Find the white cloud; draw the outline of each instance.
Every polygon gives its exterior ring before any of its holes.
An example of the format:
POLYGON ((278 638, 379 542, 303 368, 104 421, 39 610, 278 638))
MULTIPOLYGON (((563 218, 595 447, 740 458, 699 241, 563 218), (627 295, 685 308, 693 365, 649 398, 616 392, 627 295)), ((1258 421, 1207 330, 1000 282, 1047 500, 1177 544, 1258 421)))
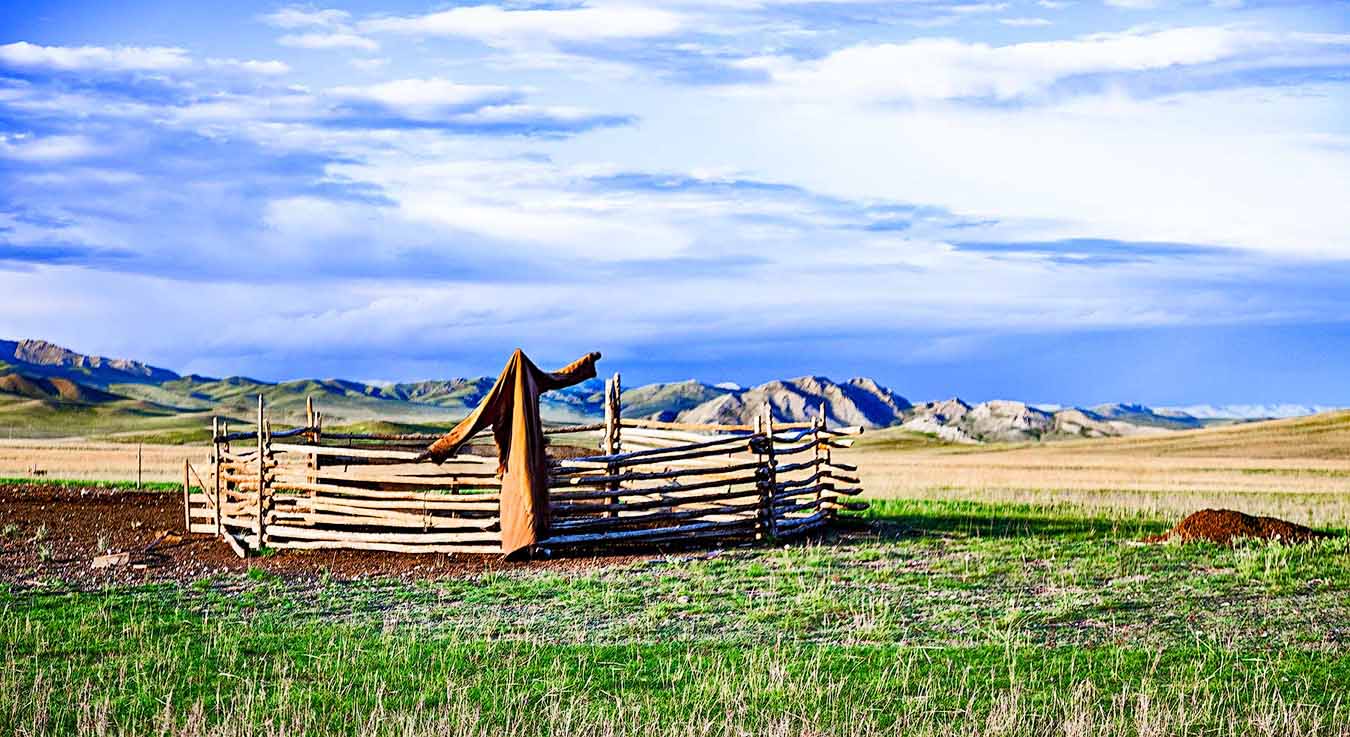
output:
POLYGON ((1339 204, 1350 200, 1350 150, 1332 150, 1306 134, 1344 125, 1343 87, 1314 87, 1278 93, 1266 90, 1195 93, 1141 101, 1122 96, 1082 99, 1074 103, 1044 108, 993 108, 932 104, 917 108, 754 99, 740 100, 735 125, 700 126, 693 120, 674 125, 644 117, 643 133, 666 141, 667 149, 696 163, 710 157, 691 154, 704 141, 716 140, 718 152, 735 152, 735 160, 771 180, 793 182, 842 198, 874 198, 941 204, 973 218, 998 220, 1000 239, 1051 240, 1084 236, 1233 247, 1300 257, 1350 258, 1350 210, 1339 204))
MULTIPOLYGON (((784 93, 801 98, 826 99, 844 97, 873 101, 984 98, 1006 100, 1042 94, 1059 80, 1080 75, 1167 69, 1238 59, 1246 55, 1265 54, 1268 67, 1348 63, 1345 49, 1350 48, 1350 35, 1322 34, 1287 34, 1222 27, 1192 27, 1149 32, 1137 31, 1090 35, 1074 39, 993 46, 950 39, 922 39, 900 44, 862 44, 837 51, 819 60, 800 61, 783 57, 759 57, 739 62, 743 68, 767 71, 779 85, 768 94, 784 93)), ((763 90, 748 89, 753 95, 763 90)))
POLYGON ((1160 4, 1160 0, 1105 0, 1105 3, 1109 6, 1133 10, 1141 10, 1157 8, 1160 4))
POLYGON ((101 148, 85 135, 59 135, 36 137, 26 134, 0 135, 0 156, 20 160, 36 162, 47 162, 62 161, 83 158, 99 153, 101 148))
POLYGON ((962 15, 970 15, 1001 12, 1009 7, 1007 3, 971 3, 965 4, 950 5, 943 9, 947 12, 962 15))
POLYGON ((278 28, 289 29, 317 27, 330 27, 343 25, 351 17, 348 12, 337 9, 314 9, 297 6, 290 6, 260 17, 263 21, 278 28))
POLYGON ((343 86, 332 88, 327 94, 342 100, 375 103, 412 117, 431 118, 466 108, 478 107, 514 98, 519 93, 507 86, 458 84, 444 78, 395 80, 367 86, 343 86))
POLYGON ((0 65, 22 68, 78 72, 182 72, 200 66, 210 69, 235 70, 257 75, 272 76, 284 74, 290 71, 289 66, 282 61, 226 58, 210 58, 198 64, 185 49, 174 47, 110 47, 90 46, 70 47, 37 45, 22 41, 0 46, 0 65))
POLYGON ((290 72, 290 66, 278 60, 249 60, 227 59, 208 59, 206 63, 208 67, 223 69, 233 69, 264 76, 278 76, 290 72))
POLYGON ((374 40, 353 33, 337 31, 339 32, 319 32, 283 35, 277 40, 280 44, 292 47, 310 49, 355 49, 363 51, 377 51, 380 45, 374 40))
POLYGON ((291 6, 260 17, 264 22, 275 27, 297 32, 284 34, 277 40, 280 44, 296 48, 315 49, 351 49, 372 52, 380 48, 378 43, 357 33, 349 23, 350 13, 336 9, 318 9, 296 6, 291 6))
POLYGON ((192 62, 184 49, 172 47, 111 47, 89 46, 72 47, 56 46, 43 46, 21 41, 0 46, 0 64, 23 68, 44 68, 66 71, 162 71, 185 68, 192 62))
POLYGON ((1067 8, 1074 4, 1074 3, 1067 0, 1037 0, 1037 4, 1041 7, 1048 9, 1055 10, 1067 8))
POLYGON ((492 4, 460 7, 420 16, 374 18, 361 24, 362 31, 371 32, 399 33, 473 38, 490 43, 577 41, 624 38, 644 38, 671 34, 685 26, 685 19, 681 15, 658 9, 623 6, 578 7, 552 10, 536 9, 510 10, 492 4))
POLYGON ((1052 25, 1052 22, 1044 18, 1032 17, 1024 18, 1010 18, 1000 19, 1000 24, 1016 27, 1044 27, 1052 25))
POLYGON ((377 57, 375 58, 354 58, 348 60, 349 65, 360 71, 367 72, 374 72, 386 67, 389 63, 389 59, 385 58, 377 57))

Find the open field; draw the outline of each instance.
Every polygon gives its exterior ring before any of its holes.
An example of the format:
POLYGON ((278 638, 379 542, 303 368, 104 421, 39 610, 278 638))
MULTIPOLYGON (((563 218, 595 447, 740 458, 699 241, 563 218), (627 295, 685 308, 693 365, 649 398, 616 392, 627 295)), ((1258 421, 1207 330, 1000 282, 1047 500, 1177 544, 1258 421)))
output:
MULTIPOLYGON (((135 481, 137 473, 137 443, 96 443, 74 440, 0 440, 0 478, 30 478, 35 466, 49 478, 58 479, 120 481, 135 481)), ((145 444, 140 447, 145 481, 182 483, 183 462, 186 457, 199 469, 206 468, 210 455, 209 443, 184 446, 145 444)))
POLYGON ((0 595, 0 732, 19 734, 409 734, 420 735, 834 734, 1350 735, 1350 551, 1344 538, 1295 548, 1256 544, 1231 547, 1136 544, 1165 523, 1132 514, 1085 514, 1069 508, 931 502, 880 502, 864 524, 804 546, 653 555, 633 562, 570 569, 547 565, 416 580, 271 573, 276 555, 247 572, 213 573, 188 584, 133 585, 75 594, 57 580, 11 586, 0 595))
MULTIPOLYGON (((1303 544, 1143 544, 1187 512, 1210 505, 1272 512, 1345 534, 1350 482, 1350 416, 1341 415, 1130 440, 970 449, 892 432, 876 433, 837 458, 858 463, 874 506, 823 537, 792 546, 646 552, 631 556, 515 564, 441 556, 361 556, 283 551, 242 562, 204 538, 175 543, 145 569, 88 569, 98 547, 140 546, 177 518, 177 495, 24 491, 0 513, 0 734, 319 735, 873 735, 1350 735, 1350 537, 1303 544), (71 513, 59 500, 112 507, 76 532, 56 529, 71 513)), ((87 458, 86 473, 114 476, 120 467, 92 445, 8 444, 3 457, 87 458)), ((165 477, 172 482, 189 447, 161 447, 165 477)))
POLYGON ((1303 418, 1237 425, 1139 438, 1068 441, 1035 445, 951 446, 890 429, 865 436, 855 449, 837 453, 843 461, 859 464, 863 485, 871 496, 893 498, 960 499, 999 502, 1062 503, 1098 509, 1125 509, 1175 518, 1204 507, 1229 507, 1255 514, 1269 514, 1305 524, 1350 524, 1350 412, 1303 418))

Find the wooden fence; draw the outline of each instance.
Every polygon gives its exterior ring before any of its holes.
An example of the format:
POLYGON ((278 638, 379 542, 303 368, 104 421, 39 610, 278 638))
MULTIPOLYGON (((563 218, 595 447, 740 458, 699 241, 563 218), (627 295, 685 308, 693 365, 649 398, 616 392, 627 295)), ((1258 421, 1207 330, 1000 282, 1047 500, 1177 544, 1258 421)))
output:
MULTIPOLYGON (((701 425, 621 418, 619 376, 607 381, 605 422, 590 425, 550 428, 549 533, 539 548, 603 548, 719 540, 770 540, 800 535, 828 524, 838 509, 866 507, 846 499, 861 492, 853 467, 831 460, 831 449, 849 445, 860 428, 828 428, 822 420, 776 424, 766 406, 753 425, 701 425), (600 449, 596 456, 558 452, 578 446, 600 449)), ((441 464, 414 460, 439 435, 325 434, 321 415, 309 403, 305 427, 273 432, 260 396, 257 423, 239 432, 214 422, 212 465, 201 474, 188 463, 184 470, 185 521, 190 532, 217 534, 241 556, 265 547, 301 549, 343 548, 407 552, 501 553, 496 449, 489 430, 475 437, 462 454, 441 464)))

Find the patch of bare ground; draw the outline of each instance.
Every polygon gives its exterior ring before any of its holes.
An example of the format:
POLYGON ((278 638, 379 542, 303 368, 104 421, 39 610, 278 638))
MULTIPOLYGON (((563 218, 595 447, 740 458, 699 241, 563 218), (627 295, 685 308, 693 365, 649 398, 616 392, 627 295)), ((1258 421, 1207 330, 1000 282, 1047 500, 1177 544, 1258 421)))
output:
POLYGON ((58 579, 67 587, 88 588, 157 582, 190 582, 210 575, 261 569, 284 579, 306 579, 323 575, 338 579, 393 578, 411 581, 461 577, 528 567, 536 571, 570 571, 625 564, 651 557, 644 555, 579 556, 522 562, 502 560, 500 556, 461 554, 410 554, 347 550, 319 551, 281 551, 240 560, 225 543, 210 535, 185 535, 181 496, 173 493, 63 487, 38 484, 0 485, 0 582, 27 587, 58 579), (127 561, 94 569, 94 559, 103 554, 128 552, 127 561))

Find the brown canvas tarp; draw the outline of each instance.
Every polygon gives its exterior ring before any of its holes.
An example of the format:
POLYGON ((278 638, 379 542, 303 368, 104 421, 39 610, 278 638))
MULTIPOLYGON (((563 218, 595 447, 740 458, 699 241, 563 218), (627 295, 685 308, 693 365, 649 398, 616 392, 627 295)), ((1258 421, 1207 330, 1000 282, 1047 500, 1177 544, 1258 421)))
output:
POLYGON ((492 426, 499 453, 499 472, 502 477, 500 516, 503 552, 509 555, 535 544, 548 533, 548 462, 539 410, 539 397, 543 392, 567 387, 596 376, 595 364, 601 354, 593 352, 552 373, 542 371, 518 348, 513 354, 494 385, 472 414, 428 448, 425 456, 439 463, 453 456, 464 443, 488 425, 492 426))

